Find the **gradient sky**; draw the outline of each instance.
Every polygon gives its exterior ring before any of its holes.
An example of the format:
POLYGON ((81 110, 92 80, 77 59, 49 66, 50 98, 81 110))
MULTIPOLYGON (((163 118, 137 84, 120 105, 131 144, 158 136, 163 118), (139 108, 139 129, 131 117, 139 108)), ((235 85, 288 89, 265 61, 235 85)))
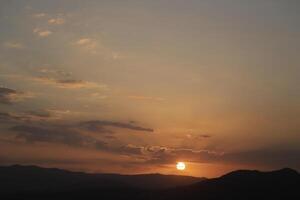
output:
POLYGON ((138 173, 161 173, 213 177, 235 169, 245 168, 265 170, 290 167, 300 170, 300 24, 300 2, 296 0, 112 0, 103 1, 94 0, 0 0, 0 164, 28 164, 94 172, 107 172, 133 174, 138 173), (179 173, 175 168, 176 161, 185 161, 188 169, 179 173))

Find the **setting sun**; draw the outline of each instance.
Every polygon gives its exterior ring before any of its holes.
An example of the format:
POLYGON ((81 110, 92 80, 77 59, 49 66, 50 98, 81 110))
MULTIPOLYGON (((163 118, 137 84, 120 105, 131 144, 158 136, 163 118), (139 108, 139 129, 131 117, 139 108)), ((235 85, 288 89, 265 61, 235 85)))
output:
POLYGON ((184 162, 177 162, 176 166, 177 170, 185 170, 186 167, 184 162))

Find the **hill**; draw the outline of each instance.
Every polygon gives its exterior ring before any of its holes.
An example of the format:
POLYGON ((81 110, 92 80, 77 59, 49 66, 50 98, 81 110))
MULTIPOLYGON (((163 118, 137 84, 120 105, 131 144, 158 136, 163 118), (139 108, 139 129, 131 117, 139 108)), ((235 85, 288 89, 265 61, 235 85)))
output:
POLYGON ((300 176, 298 172, 292 169, 286 168, 280 170, 268 172, 262 172, 254 170, 240 170, 229 173, 218 178, 210 179, 198 178, 186 176, 165 175, 157 174, 126 175, 112 174, 91 174, 79 172, 73 172, 57 169, 42 168, 34 166, 25 166, 15 165, 7 167, 0 167, 0 180, 1 196, 7 199, 28 199, 32 200, 39 199, 53 200, 68 199, 128 199, 133 200, 137 199, 150 200, 180 200, 199 199, 203 200, 232 199, 255 199, 253 200, 268 199, 277 200, 282 199, 286 200, 291 199, 300 199, 299 187, 300 185, 300 176))
POLYGON ((185 186, 174 189, 164 191, 159 195, 159 199, 208 199, 212 200, 219 199, 259 199, 286 199, 300 199, 299 186, 300 188, 300 176, 298 172, 292 169, 285 168, 280 170, 268 172, 262 172, 255 170, 240 170, 232 172, 218 178, 206 180, 189 186, 185 186))
POLYGON ((28 193, 59 192, 72 191, 95 190, 128 189, 143 190, 172 188, 180 186, 189 185, 204 180, 204 178, 200 178, 188 176, 165 175, 159 174, 119 175, 121 174, 95 174, 79 172, 72 172, 70 171, 52 168, 43 168, 35 166, 28 166, 15 165, 11 166, 4 166, 0 167, 0 186, 2 193, 8 195, 20 193, 28 193))

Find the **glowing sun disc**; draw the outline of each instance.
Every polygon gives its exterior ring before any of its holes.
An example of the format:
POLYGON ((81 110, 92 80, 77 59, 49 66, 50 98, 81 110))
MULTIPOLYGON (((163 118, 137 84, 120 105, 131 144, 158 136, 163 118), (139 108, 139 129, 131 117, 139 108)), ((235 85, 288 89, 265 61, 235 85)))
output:
POLYGON ((177 162, 176 166, 177 170, 185 170, 186 167, 184 162, 177 162))

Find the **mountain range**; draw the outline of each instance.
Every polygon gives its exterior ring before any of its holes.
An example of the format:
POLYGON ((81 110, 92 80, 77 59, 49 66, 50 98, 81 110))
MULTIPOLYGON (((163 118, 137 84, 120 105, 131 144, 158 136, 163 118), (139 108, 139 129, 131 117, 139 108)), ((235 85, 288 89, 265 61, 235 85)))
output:
POLYGON ((148 200, 159 199, 171 200, 184 199, 204 199, 202 200, 228 199, 300 199, 300 176, 298 172, 292 169, 286 168, 280 170, 268 172, 262 172, 255 170, 242 170, 234 171, 217 178, 210 179, 185 176, 154 174, 127 175, 113 174, 95 174, 79 172, 73 172, 59 169, 49 168, 43 168, 35 166, 29 166, 13 165, 0 167, 0 195, 6 199, 45 199, 49 200, 72 199, 129 199, 133 200, 138 199, 148 200))

